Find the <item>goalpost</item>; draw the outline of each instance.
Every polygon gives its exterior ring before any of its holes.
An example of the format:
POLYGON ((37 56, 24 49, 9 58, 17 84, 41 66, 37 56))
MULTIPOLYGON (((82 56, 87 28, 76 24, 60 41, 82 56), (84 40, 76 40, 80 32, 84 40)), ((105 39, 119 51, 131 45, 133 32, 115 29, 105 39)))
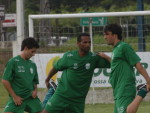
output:
MULTIPOLYGON (((146 41, 147 45, 150 45, 149 41, 150 33, 150 20, 149 15, 150 17, 150 11, 131 11, 127 12, 111 12, 93 13, 86 13, 68 14, 51 14, 33 15, 29 15, 29 37, 37 37, 34 35, 36 35, 40 32, 36 31, 40 28, 35 28, 38 27, 37 24, 38 23, 40 22, 37 20, 50 19, 48 20, 58 19, 62 20, 64 19, 69 22, 71 22, 67 19, 73 20, 74 19, 78 19, 74 21, 80 21, 79 19, 81 18, 88 18, 90 19, 94 17, 107 17, 107 23, 110 23, 117 22, 122 25, 123 29, 123 33, 125 34, 125 39, 127 42, 131 40, 129 39, 133 39, 133 42, 129 42, 134 46, 135 46, 137 52, 137 42, 138 44, 137 37, 137 31, 136 26, 137 28, 136 19, 134 19, 138 16, 148 16, 148 19, 145 20, 146 23, 143 25, 147 27, 143 31, 146 35, 146 41), (120 17, 122 18, 117 18, 120 17), (36 24, 35 23, 33 22, 36 22, 36 24)), ((106 45, 105 43, 101 43, 101 41, 103 41, 102 37, 103 33, 102 32, 104 25, 99 27, 100 26, 97 26, 94 28, 92 21, 89 20, 89 25, 85 27, 87 27, 91 37, 91 51, 96 51, 100 50, 101 51, 108 52, 108 50, 106 50, 106 45), (93 39, 96 37, 99 37, 100 42, 99 43, 97 39, 94 43, 93 39), (95 43, 96 41, 96 45, 95 43)), ((60 29, 57 31, 60 31, 65 32, 60 36, 66 36, 66 31, 68 36, 69 33, 69 37, 70 35, 70 33, 67 32, 69 31, 70 32, 73 33, 77 31, 78 33, 82 32, 81 25, 79 30, 77 30, 71 29, 71 31, 65 28, 64 29, 56 27, 56 29, 60 29)), ((96 83, 97 85, 97 86, 102 84, 106 81, 98 80, 100 81, 93 80, 95 85, 96 83)), ((106 69, 102 71, 100 70, 96 72, 95 75, 96 77, 99 73, 103 74, 102 73, 107 75, 106 69)), ((93 101, 96 96, 91 98, 88 100, 92 100, 93 103, 98 103, 99 99, 93 101)), ((53 34, 52 35, 50 40, 55 38, 54 36, 58 34, 57 32, 53 34)), ((149 46, 146 51, 148 51, 150 50, 150 46, 149 46)), ((55 30, 50 30, 52 31, 47 31, 50 32, 55 32, 55 30)), ((71 34, 71 37, 75 38, 74 37, 74 34, 71 34)), ((149 58, 147 57, 141 56, 145 59, 149 58)), ((146 59, 143 63, 147 63, 146 59)), ((63 25, 62 23, 59 24, 62 24, 61 27, 63 27, 63 25)), ((71 43, 70 47, 73 46, 71 43)), ((45 37, 40 37, 41 39, 45 37)), ((47 43, 47 42, 45 39, 44 41, 47 43)), ((105 102, 101 100, 99 100, 102 102, 105 102)), ((146 64, 146 66, 148 65, 150 64, 146 64)), ((110 98, 108 95, 108 99, 110 98)), ((39 58, 43 59, 42 57, 39 58)), ((44 59, 48 59, 48 56, 47 58, 44 59)), ((45 78, 40 77, 43 79, 45 78)), ((61 51, 60 51, 61 53, 63 52, 61 51)), ((61 50, 61 45, 60 48, 61 50)), ((89 103, 91 102, 86 102, 89 103)), ((52 25, 51 27, 53 27, 52 25)), ((78 27, 77 25, 76 27, 78 27)), ((43 63, 45 62, 41 62, 43 63)), ((42 65, 44 64, 40 64, 42 65)), ((93 78, 95 78, 94 76, 93 78)), ((37 61, 38 63, 38 60, 37 61)))
MULTIPOLYGON (((84 13, 68 14, 51 14, 35 15, 29 15, 29 37, 34 37, 34 29, 33 20, 40 19, 50 19, 65 18, 77 18, 90 17, 88 18, 97 17, 111 17, 126 16, 137 16, 150 15, 150 11, 132 11, 128 12, 110 12, 94 13, 84 13)), ((92 21, 89 20, 89 27, 90 31, 89 29, 91 40, 91 51, 93 51, 93 41, 92 36, 93 38, 92 33, 92 21)))
POLYGON ((33 24, 33 20, 36 19, 45 19, 60 18, 75 18, 90 17, 105 17, 120 16, 138 16, 143 15, 141 16, 146 15, 150 15, 150 11, 132 11, 128 12, 111 12, 95 13, 85 13, 69 14, 50 14, 34 15, 29 15, 29 36, 33 37, 34 35, 33 24))

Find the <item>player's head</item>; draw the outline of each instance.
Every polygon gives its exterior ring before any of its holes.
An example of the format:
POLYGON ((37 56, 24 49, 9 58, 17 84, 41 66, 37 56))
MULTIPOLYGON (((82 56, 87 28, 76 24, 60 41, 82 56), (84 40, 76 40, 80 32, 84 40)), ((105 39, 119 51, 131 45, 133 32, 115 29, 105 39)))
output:
POLYGON ((110 45, 115 45, 117 41, 118 42, 120 40, 122 40, 122 30, 121 26, 120 26, 117 24, 108 24, 110 25, 106 25, 104 29, 104 37, 106 40, 109 46, 110 45))
POLYGON ((116 34, 117 35, 119 40, 122 40, 122 29, 120 25, 116 24, 109 24, 107 25, 106 25, 104 29, 104 33, 111 32, 112 34, 116 34))
POLYGON ((81 33, 77 38, 77 44, 79 48, 79 50, 85 52, 89 52, 91 46, 91 42, 90 35, 87 33, 81 33))
POLYGON ((22 41, 21 50, 22 51, 25 58, 25 59, 29 59, 33 56, 34 56, 36 51, 39 47, 39 45, 35 39, 30 37, 28 38, 26 38, 22 41))
POLYGON ((39 48, 39 46, 37 42, 34 38, 28 37, 30 38, 26 38, 22 41, 21 50, 22 52, 25 48, 26 47, 29 49, 35 48, 39 48))

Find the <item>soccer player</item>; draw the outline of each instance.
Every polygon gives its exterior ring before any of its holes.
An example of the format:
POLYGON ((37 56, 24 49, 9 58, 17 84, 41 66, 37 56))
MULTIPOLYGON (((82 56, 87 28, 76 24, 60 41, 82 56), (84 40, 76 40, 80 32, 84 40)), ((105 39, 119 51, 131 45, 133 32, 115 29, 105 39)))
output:
POLYGON ((90 53, 90 48, 91 42, 90 35, 86 33, 81 33, 77 38, 77 44, 79 49, 74 51, 66 52, 61 59, 60 59, 55 63, 53 68, 51 69, 49 74, 45 81, 47 86, 49 86, 49 81, 51 77, 59 71, 63 71, 61 78, 59 81, 58 86, 54 94, 51 99, 49 99, 43 112, 41 113, 84 113, 85 99, 89 89, 94 71, 95 68, 109 68, 110 66, 110 64, 106 59, 102 58, 96 54, 91 52, 90 53))
POLYGON ((21 51, 20 55, 10 59, 6 65, 2 79, 2 82, 8 92, 10 97, 9 100, 4 109, 4 113, 24 113, 22 112, 27 111, 30 113, 41 113, 42 109, 42 106, 40 101, 38 97, 37 96, 37 85, 39 82, 38 77, 36 64, 29 59, 33 56, 34 56, 36 51, 39 47, 38 43, 33 39, 35 38, 27 38, 23 40, 21 47, 21 51))
MULTIPOLYGON (((136 113, 140 104, 140 103, 146 95, 150 88, 150 78, 148 74, 141 64, 140 61, 141 60, 139 57, 131 47, 131 46, 126 43, 122 41, 122 31, 121 26, 120 26, 116 24, 108 24, 110 25, 106 25, 104 29, 104 37, 106 40, 108 44, 113 46, 113 49, 111 59, 111 72, 109 80, 111 85, 112 85, 114 98, 115 102, 114 113, 136 113), (136 80, 134 70, 134 66, 138 71, 145 79, 147 83, 147 88, 146 85, 141 85, 143 86, 138 87, 138 92, 136 97, 136 80)), ((108 59, 108 56, 102 53, 99 55, 104 58, 108 59)))

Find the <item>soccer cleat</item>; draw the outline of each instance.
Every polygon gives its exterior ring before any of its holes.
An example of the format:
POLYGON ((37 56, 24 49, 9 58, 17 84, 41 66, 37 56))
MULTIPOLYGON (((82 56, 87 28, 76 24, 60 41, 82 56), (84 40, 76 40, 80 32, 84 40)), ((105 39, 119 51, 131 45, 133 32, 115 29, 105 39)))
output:
POLYGON ((137 95, 138 95, 142 97, 143 99, 145 97, 148 92, 146 84, 142 84, 137 86, 137 92, 138 90, 137 95))
POLYGON ((57 87, 56 83, 51 79, 50 80, 50 85, 54 90, 55 91, 57 87))

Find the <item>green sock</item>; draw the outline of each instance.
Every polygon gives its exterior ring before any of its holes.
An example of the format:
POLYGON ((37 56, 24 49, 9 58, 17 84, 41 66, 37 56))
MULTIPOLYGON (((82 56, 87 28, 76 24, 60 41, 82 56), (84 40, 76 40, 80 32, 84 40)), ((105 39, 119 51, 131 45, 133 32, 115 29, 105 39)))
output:
POLYGON ((137 95, 141 96, 143 99, 146 95, 147 93, 148 92, 143 89, 139 90, 141 91, 138 91, 137 95))

